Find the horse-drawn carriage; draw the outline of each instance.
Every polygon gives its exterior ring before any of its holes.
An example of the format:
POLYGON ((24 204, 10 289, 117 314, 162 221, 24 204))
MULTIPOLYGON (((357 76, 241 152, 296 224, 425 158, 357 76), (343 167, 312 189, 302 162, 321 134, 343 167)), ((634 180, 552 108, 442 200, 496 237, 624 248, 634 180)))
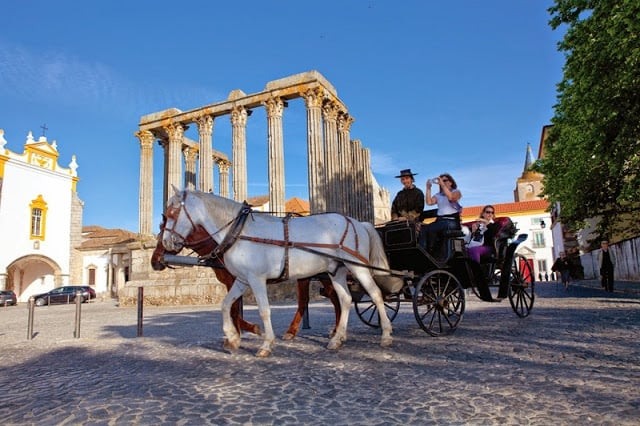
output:
MULTIPOLYGON (((447 253, 443 259, 437 259, 418 245, 415 222, 392 222, 376 229, 369 223, 334 213, 281 218, 252 211, 248 205, 198 191, 177 191, 169 201, 158 245, 171 253, 178 253, 184 246, 200 253, 200 259, 191 263, 225 269, 234 280, 222 304, 224 347, 232 351, 239 348, 241 335, 232 315, 232 304, 251 287, 264 325, 264 341, 257 356, 269 356, 275 340, 266 290, 267 283, 298 280, 299 286, 313 276, 323 274, 327 289, 333 289, 337 324, 327 347, 337 350, 345 340, 350 303, 354 299, 357 314, 368 325, 382 328, 381 346, 391 345, 391 320, 397 315, 401 301, 412 301, 416 320, 425 331, 433 335, 450 333, 457 328, 465 309, 465 289, 477 287, 461 231, 449 231, 444 241, 447 253)), ((506 239, 497 247, 496 256, 486 264, 488 278, 498 283, 502 294, 507 294, 514 310, 521 317, 527 316, 533 306, 534 284, 530 265, 514 253, 526 235, 512 241, 506 239)))
MULTIPOLYGON (((391 321, 397 316, 401 303, 412 303, 416 320, 422 329, 431 335, 436 336, 453 332, 461 321, 465 308, 466 289, 470 289, 479 297, 479 280, 474 269, 479 269, 490 286, 495 289, 500 289, 499 294, 508 297, 513 311, 520 317, 528 316, 534 304, 534 276, 530 265, 525 258, 515 253, 517 246, 528 237, 523 234, 514 239, 515 231, 508 218, 495 218, 504 231, 498 233, 494 255, 483 260, 481 268, 473 268, 467 253, 463 232, 456 230, 447 231, 443 239, 445 257, 439 260, 417 243, 416 223, 409 221, 390 222, 377 228, 382 240, 391 269, 404 272, 399 280, 376 280, 383 293, 387 315, 391 321)), ((379 327, 379 317, 377 309, 366 292, 361 289, 356 281, 350 281, 350 287, 357 315, 365 323, 373 327, 379 327)))

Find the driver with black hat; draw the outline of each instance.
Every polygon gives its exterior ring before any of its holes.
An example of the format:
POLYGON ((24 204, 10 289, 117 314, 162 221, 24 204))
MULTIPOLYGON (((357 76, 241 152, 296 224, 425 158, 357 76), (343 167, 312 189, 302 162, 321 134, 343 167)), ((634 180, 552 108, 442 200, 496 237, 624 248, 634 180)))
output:
POLYGON ((411 169, 403 169, 396 178, 400 178, 403 188, 402 190, 398 192, 393 201, 391 209, 391 220, 398 220, 402 219, 406 220, 415 220, 419 218, 424 209, 425 199, 424 193, 414 185, 414 176, 418 174, 411 173, 411 169))

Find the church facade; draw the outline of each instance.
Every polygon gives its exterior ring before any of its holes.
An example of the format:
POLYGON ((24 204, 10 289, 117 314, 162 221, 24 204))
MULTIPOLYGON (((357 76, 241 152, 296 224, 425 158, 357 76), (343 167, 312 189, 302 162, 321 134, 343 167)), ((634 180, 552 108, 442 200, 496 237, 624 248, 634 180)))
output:
POLYGON ((67 168, 58 165, 59 155, 56 141, 49 142, 44 135, 35 140, 30 131, 24 143, 22 153, 12 151, 2 129, 0 129, 0 234, 6 243, 0 245, 0 289, 14 290, 20 302, 26 302, 31 295, 41 293, 63 285, 79 283, 82 279, 82 260, 75 252, 81 241, 83 204, 76 192, 78 180, 76 159, 73 155, 67 168))

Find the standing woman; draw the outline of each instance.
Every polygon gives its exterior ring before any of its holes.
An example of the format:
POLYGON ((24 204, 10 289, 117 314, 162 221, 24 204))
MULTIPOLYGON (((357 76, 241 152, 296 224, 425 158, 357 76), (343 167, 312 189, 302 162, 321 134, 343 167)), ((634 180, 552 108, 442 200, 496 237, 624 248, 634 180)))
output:
POLYGON ((450 174, 444 173, 438 177, 437 182, 440 189, 437 193, 432 195, 432 180, 427 180, 426 185, 426 195, 425 200, 427 205, 437 205, 437 217, 435 221, 421 228, 421 241, 428 251, 433 254, 439 239, 440 234, 449 229, 461 229, 460 222, 460 214, 462 207, 458 202, 462 196, 461 192, 457 188, 457 184, 450 174), (426 236, 426 245, 424 240, 426 236))

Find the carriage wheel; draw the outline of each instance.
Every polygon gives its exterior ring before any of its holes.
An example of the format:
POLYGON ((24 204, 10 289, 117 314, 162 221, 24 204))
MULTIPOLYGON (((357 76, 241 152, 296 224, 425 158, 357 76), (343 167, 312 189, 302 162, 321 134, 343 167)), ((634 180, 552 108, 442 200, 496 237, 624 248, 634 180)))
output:
POLYGON ((446 271, 436 270, 428 273, 416 283, 413 298, 413 309, 416 320, 424 331, 433 336, 445 335, 454 332, 462 318, 465 307, 465 295, 463 287, 454 275, 446 271))
POLYGON ((535 297, 534 290, 535 285, 533 272, 530 265, 523 256, 515 256, 511 268, 509 282, 509 289, 508 296, 512 307, 517 316, 522 318, 527 317, 530 313, 533 307, 535 297))
MULTIPOLYGON (((373 302, 369 294, 365 292, 359 300, 354 302, 356 312, 358 316, 363 322, 371 327, 376 328, 380 328, 380 318, 377 307, 373 302)), ((384 297, 384 303, 386 314, 391 322, 394 320, 398 313, 400 306, 401 294, 391 294, 384 297)))

